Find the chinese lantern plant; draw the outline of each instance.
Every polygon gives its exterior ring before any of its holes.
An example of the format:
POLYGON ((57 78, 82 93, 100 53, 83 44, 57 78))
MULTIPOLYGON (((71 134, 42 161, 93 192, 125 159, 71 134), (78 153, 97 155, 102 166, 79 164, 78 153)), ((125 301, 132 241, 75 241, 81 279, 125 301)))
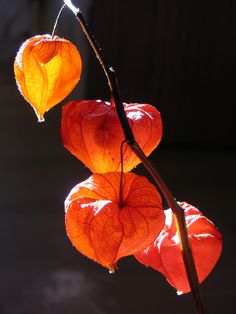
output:
MULTIPOLYGON (((83 101, 72 101, 62 107, 62 114, 61 133, 63 143, 68 150, 80 160, 93 172, 102 173, 116 171, 120 171, 121 167, 120 156, 120 144, 124 139, 124 135, 116 110, 114 102, 109 103, 104 101, 93 100, 83 101)), ((136 137, 137 142, 146 155, 150 154, 160 142, 162 134, 162 123, 159 111, 149 104, 138 104, 124 104, 124 109, 128 119, 130 126, 136 137)), ((141 162, 139 158, 134 154, 126 142, 123 149, 123 172, 129 171, 141 162)))
MULTIPOLYGON (((141 251, 135 254, 136 259, 144 265, 149 266, 163 274, 171 285, 177 290, 179 294, 187 293, 191 291, 186 274, 182 257, 179 237, 176 228, 172 211, 169 209, 165 211, 165 225, 161 232, 152 244, 141 251)), ((220 256, 222 248, 222 238, 220 233, 211 221, 202 215, 202 213, 196 208, 183 201, 180 205, 184 211, 188 234, 197 271, 198 277, 200 283, 207 277, 214 267, 220 256)))
POLYGON ((94 174, 87 180, 75 186, 70 193, 65 201, 66 217, 66 225, 67 233, 74 246, 83 254, 99 263, 112 271, 116 268, 117 261, 122 257, 133 254, 143 249, 152 243, 160 232, 164 224, 164 213, 162 206, 161 198, 155 187, 145 178, 132 173, 109 172, 102 174, 94 174))
MULTIPOLYGON (((166 185, 156 170, 146 157, 145 153, 140 146, 130 124, 121 98, 117 79, 113 68, 109 67, 102 54, 99 46, 89 30, 80 10, 73 5, 70 0, 65 2, 75 15, 88 39, 107 77, 111 93, 111 98, 114 102, 121 126, 127 143, 131 149, 143 164, 146 169, 152 177, 166 199, 173 213, 179 237, 179 244, 181 248, 181 256, 184 266, 184 274, 187 278, 187 282, 193 295, 196 307, 197 313, 201 314, 206 313, 200 291, 198 277, 188 238, 187 226, 186 225, 184 211, 178 204, 171 194, 166 185)), ((87 128, 82 126, 84 115, 80 116, 80 113, 82 105, 74 102, 74 107, 71 102, 63 111, 62 126, 61 131, 64 145, 76 156, 84 162, 89 167, 96 171, 97 165, 104 161, 108 164, 107 160, 101 152, 93 152, 96 157, 89 161, 90 153, 83 154, 79 147, 81 144, 87 147, 88 143, 84 143, 84 131, 88 131, 89 135, 97 127, 92 126, 93 122, 87 128), (70 118, 65 117, 70 111, 75 112, 70 118), (77 121, 79 126, 76 126, 76 121, 75 116, 79 117, 77 121), (96 165, 94 168, 94 161, 96 165)), ((81 221, 78 217, 84 210, 81 205, 81 198, 79 197, 76 205, 72 205, 74 200, 70 203, 69 207, 66 205, 67 216, 66 221, 68 235, 75 246, 80 250, 82 245, 81 234, 88 234, 88 230, 84 233, 79 225, 81 221), (73 210, 69 209, 71 204, 73 210)), ((104 151, 109 152, 106 146, 107 138, 113 139, 111 129, 109 129, 107 134, 103 137, 104 151)), ((97 255, 90 237, 90 243, 89 248, 93 247, 92 253, 85 252, 87 256, 94 253, 93 259, 103 263, 97 255)), ((95 133, 92 140, 87 142, 93 144, 87 149, 91 150, 95 147, 94 142, 95 133)), ((99 211, 95 210, 92 216, 94 220, 99 211)), ((107 131, 105 122, 102 127, 107 131)), ((85 109, 87 118, 89 109, 85 109)), ((121 167, 125 169, 127 161, 121 167)), ((120 159, 116 164, 120 164, 120 159)), ((94 109, 96 106, 93 101, 94 109)), ((71 194, 74 195, 73 189, 71 194)), ((109 171, 108 167, 105 171, 109 171)), ((104 265, 109 268, 111 266, 104 265)), ((129 252, 131 254, 132 248, 129 252)))
POLYGON ((14 65, 14 69, 17 85, 22 95, 31 105, 34 109, 39 121, 44 121, 44 113, 63 100, 74 88, 80 79, 82 68, 82 63, 80 54, 76 47, 70 42, 57 36, 47 35, 39 35, 25 41, 20 48, 15 59, 14 65))
MULTIPOLYGON (((159 144, 162 134, 162 125, 159 112, 149 104, 124 104, 121 98, 117 79, 113 68, 108 66, 97 43, 89 30, 80 10, 69 1, 63 1, 73 11, 97 56, 107 77, 111 93, 111 102, 91 100, 73 101, 66 104, 63 108, 61 133, 64 146, 93 172, 89 179, 76 185, 65 200, 67 234, 74 246, 83 254, 113 271, 119 259, 128 255, 134 255, 142 264, 149 265, 163 274, 176 289, 185 293, 192 291, 198 313, 203 314, 205 310, 200 293, 199 284, 211 271, 220 255, 222 243, 220 234, 212 223, 197 210, 190 205, 177 203, 162 179, 147 157, 159 144), (155 186, 149 183, 147 179, 128 172, 141 161, 171 208, 164 214, 160 195, 155 186), (202 253, 206 248, 209 255, 202 261, 202 253)), ((82 67, 80 55, 76 47, 68 41, 53 35, 40 35, 30 39, 23 44, 18 53, 14 65, 15 75, 18 87, 24 97, 34 108, 39 120, 42 121, 44 113, 65 98, 79 81, 82 67)))

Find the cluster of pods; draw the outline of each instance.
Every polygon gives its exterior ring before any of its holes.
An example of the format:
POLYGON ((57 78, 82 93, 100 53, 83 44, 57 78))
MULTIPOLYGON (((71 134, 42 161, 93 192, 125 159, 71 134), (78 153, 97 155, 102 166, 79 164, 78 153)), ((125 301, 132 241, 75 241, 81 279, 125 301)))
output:
MULTIPOLYGON (((81 101, 71 101, 63 106, 62 112, 61 135, 64 146, 87 167, 91 170, 92 174, 87 180, 76 185, 67 196, 65 203, 65 219, 67 235, 72 243, 81 253, 112 271, 116 270, 118 259, 132 254, 140 263, 149 266, 162 273, 171 285, 181 293, 186 293, 190 291, 182 258, 178 235, 171 210, 163 210, 161 197, 155 186, 144 177, 130 171, 141 162, 124 141, 124 136, 113 101, 109 102, 98 100, 83 100, 81 101)), ((31 104, 35 111, 39 121, 44 121, 44 113, 68 96, 80 79, 82 68, 82 63, 79 51, 70 41, 55 36, 41 35, 29 39, 22 45, 17 54, 14 65, 15 76, 18 87, 24 98, 31 104)), ((201 283, 211 271, 216 263, 221 253, 222 243, 221 235, 215 226, 194 207, 186 203, 180 203, 185 215, 189 237, 199 279, 201 283)), ((156 148, 162 138, 162 123, 159 111, 149 104, 134 104, 124 104, 125 112, 137 142, 147 156, 156 148)))

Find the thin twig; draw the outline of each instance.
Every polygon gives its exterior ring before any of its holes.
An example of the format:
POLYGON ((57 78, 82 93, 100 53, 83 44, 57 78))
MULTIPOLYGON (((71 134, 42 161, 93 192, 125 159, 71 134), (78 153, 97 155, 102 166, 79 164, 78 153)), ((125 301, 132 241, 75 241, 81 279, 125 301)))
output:
POLYGON ((120 207, 123 207, 123 184, 124 174, 123 167, 124 169, 123 165, 124 167, 123 152, 124 145, 126 142, 126 140, 123 140, 120 146, 120 162, 121 166, 120 173, 120 181, 119 198, 119 203, 120 207))
POLYGON ((95 38, 90 31, 86 22, 83 17, 82 13, 78 8, 76 12, 76 17, 80 24, 89 42, 95 53, 95 54, 99 61, 103 69, 108 81, 108 83, 112 97, 114 100, 119 117, 122 121, 121 125, 127 142, 129 145, 133 145, 135 141, 134 140, 134 136, 129 124, 123 105, 122 101, 119 87, 117 77, 113 68, 113 67, 109 66, 104 57, 101 49, 95 38))
POLYGON ((66 4, 64 4, 61 8, 57 16, 56 20, 54 24, 53 30, 51 35, 52 39, 55 35, 56 29, 61 15, 64 8, 65 8, 66 4))
POLYGON ((88 27, 79 8, 75 8, 70 1, 64 1, 75 15, 80 24, 102 67, 107 78, 112 97, 116 106, 117 111, 124 134, 126 141, 132 150, 143 164, 147 171, 152 177, 154 181, 166 200, 173 212, 179 234, 182 251, 182 255, 190 287, 195 301, 196 309, 198 314, 206 314, 202 298, 197 274, 189 242, 185 219, 184 215, 184 211, 178 204, 156 169, 153 166, 140 147, 135 140, 134 135, 130 126, 124 109, 117 78, 113 67, 109 66, 105 59, 101 49, 88 27))

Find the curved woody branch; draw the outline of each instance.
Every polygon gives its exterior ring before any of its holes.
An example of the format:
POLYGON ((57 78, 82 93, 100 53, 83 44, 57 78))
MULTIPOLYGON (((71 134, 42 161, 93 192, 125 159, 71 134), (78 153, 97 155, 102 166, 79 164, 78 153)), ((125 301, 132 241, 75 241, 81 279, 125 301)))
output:
POLYGON ((105 59, 101 49, 95 38, 92 34, 87 25, 79 8, 76 8, 71 2, 64 0, 65 4, 70 8, 75 15, 81 26, 102 67, 107 78, 112 98, 113 98, 124 134, 126 141, 130 147, 143 164, 148 173, 151 175, 156 185, 165 198, 174 215, 180 239, 183 259, 190 287, 195 301, 196 309, 198 314, 206 314, 206 311, 204 307, 196 270, 189 242, 184 214, 184 210, 180 207, 173 196, 158 172, 144 153, 136 141, 134 135, 130 126, 124 109, 117 78, 113 67, 109 66, 105 59))

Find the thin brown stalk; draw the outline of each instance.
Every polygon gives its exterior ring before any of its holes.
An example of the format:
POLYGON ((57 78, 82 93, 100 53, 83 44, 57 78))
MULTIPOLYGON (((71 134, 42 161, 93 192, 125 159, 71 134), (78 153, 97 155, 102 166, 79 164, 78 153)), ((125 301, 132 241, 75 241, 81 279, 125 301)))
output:
POLYGON ((113 67, 109 66, 105 59, 101 49, 95 38, 92 34, 87 25, 79 8, 75 8, 71 2, 72 1, 64 1, 73 12, 80 24, 92 48, 102 67, 107 78, 112 98, 113 98, 124 134, 126 141, 130 147, 143 164, 148 173, 151 175, 156 185, 163 195, 173 212, 179 234, 182 253, 184 263, 189 283, 195 303, 197 314, 206 314, 201 294, 200 287, 194 262, 191 249, 189 242, 184 214, 184 210, 179 206, 169 189, 161 177, 157 170, 146 156, 136 141, 134 135, 130 126, 124 109, 117 78, 113 67))

